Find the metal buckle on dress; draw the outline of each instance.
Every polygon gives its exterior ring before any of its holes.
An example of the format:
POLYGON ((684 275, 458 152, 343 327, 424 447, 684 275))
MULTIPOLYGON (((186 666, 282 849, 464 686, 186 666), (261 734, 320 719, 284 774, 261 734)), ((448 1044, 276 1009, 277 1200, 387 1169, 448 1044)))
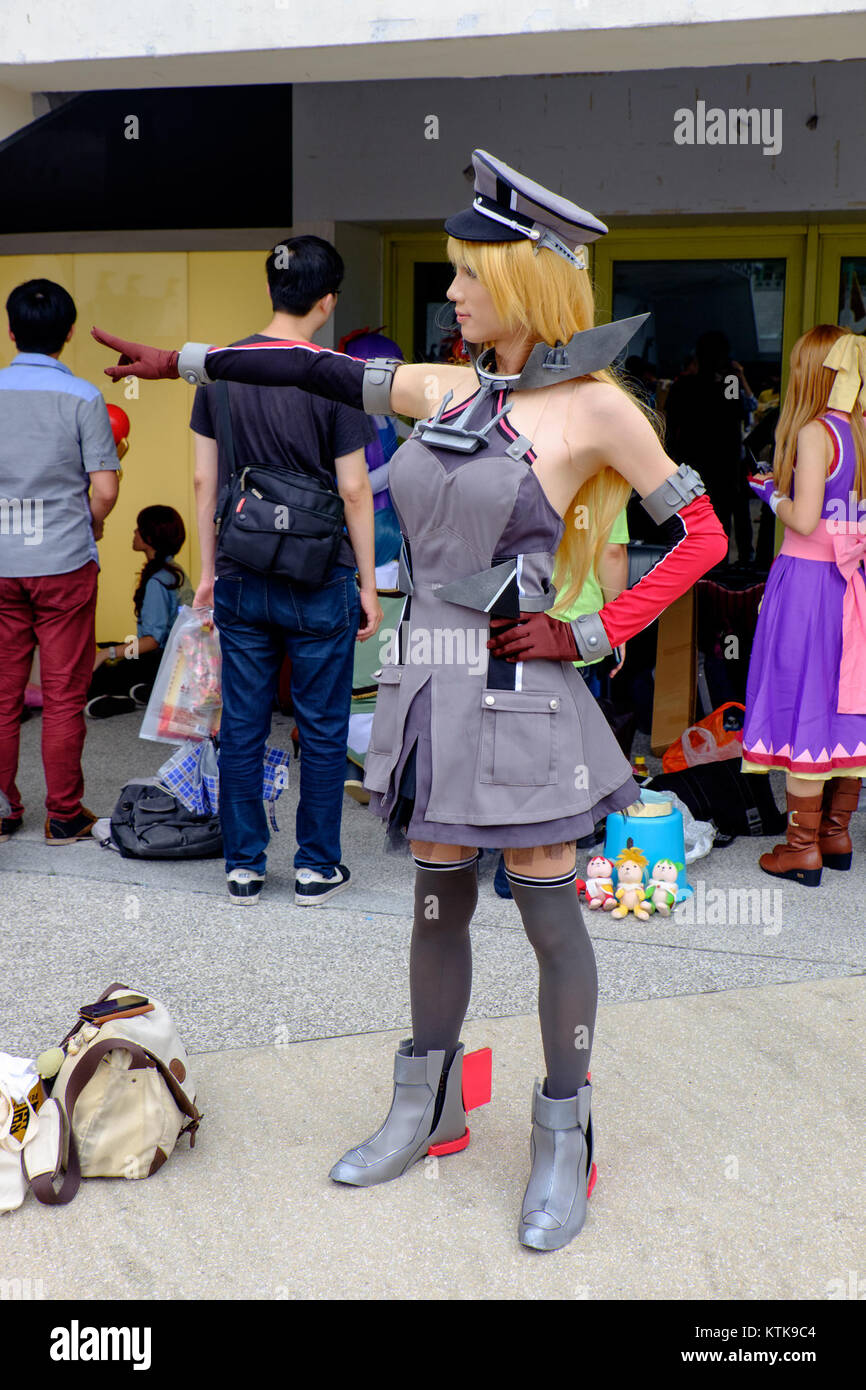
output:
POLYGON ((499 411, 479 430, 469 429, 469 422, 478 404, 489 395, 489 387, 483 386, 481 392, 473 398, 453 423, 442 422, 442 416, 453 397, 453 391, 449 390, 440 404, 436 413, 429 422, 422 422, 416 426, 415 435, 425 445, 466 453, 471 453, 486 445, 489 432, 510 408, 511 402, 507 400, 499 411))
POLYGON ((542 369, 559 371, 567 370, 570 364, 566 347, 562 342, 557 341, 556 345, 548 351, 542 363, 542 369))

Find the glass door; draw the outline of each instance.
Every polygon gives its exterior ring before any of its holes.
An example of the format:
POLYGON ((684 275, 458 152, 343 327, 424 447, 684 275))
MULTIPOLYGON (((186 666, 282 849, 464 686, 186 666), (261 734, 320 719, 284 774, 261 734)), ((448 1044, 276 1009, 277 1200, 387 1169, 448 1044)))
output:
POLYGON ((859 334, 866 333, 866 226, 841 228, 822 226, 819 230, 817 316, 815 321, 837 324, 859 334))
POLYGON ((594 275, 599 321, 649 310, 652 316, 627 353, 645 359, 654 372, 656 403, 663 409, 668 390, 677 376, 694 368, 697 340, 707 333, 720 333, 728 340, 731 361, 739 363, 754 395, 785 378, 789 351, 801 331, 805 229, 766 229, 673 229, 661 234, 641 230, 613 233, 595 245, 594 275))
MULTIPOLYGON (((758 516, 745 482, 746 474, 771 458, 774 431, 791 348, 802 330, 805 229, 754 228, 672 229, 662 234, 643 230, 612 233, 596 246, 594 274, 599 321, 649 311, 651 316, 620 361, 632 385, 653 405, 665 427, 665 447, 675 462, 691 464, 702 476, 714 507, 733 542, 731 556, 742 569, 767 569, 773 554, 772 518, 757 536, 758 516)), ((639 506, 628 513, 637 535, 651 533, 639 506)))

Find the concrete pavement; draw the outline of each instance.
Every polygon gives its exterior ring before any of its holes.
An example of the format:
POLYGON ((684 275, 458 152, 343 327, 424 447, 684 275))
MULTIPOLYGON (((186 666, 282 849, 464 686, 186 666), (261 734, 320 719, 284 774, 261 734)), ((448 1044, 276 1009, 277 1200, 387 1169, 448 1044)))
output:
MULTIPOLYGON (((294 907, 291 861, 296 778, 279 803, 265 896, 254 909, 229 905, 221 861, 173 864, 123 860, 93 844, 59 848, 44 844, 38 717, 22 728, 22 784, 28 812, 23 831, 0 848, 0 942, 10 986, 0 1000, 0 1050, 31 1056, 66 1033, 79 1005, 117 978, 166 1002, 188 1047, 205 1117, 194 1152, 183 1139, 162 1172, 146 1181, 87 1180, 69 1208, 43 1209, 31 1198, 2 1222, 2 1278, 40 1280, 44 1298, 66 1298, 83 1260, 90 1270, 81 1297, 277 1299, 833 1299, 853 1271, 864 1280, 864 948, 862 903, 866 874, 866 814, 854 815, 855 863, 850 874, 826 872, 819 890, 776 884, 756 867, 770 840, 740 840, 691 866, 698 920, 588 917, 599 960, 601 1003, 592 1065, 599 1179, 584 1232, 567 1250, 542 1256, 517 1244, 516 1226, 528 1170, 529 1103, 533 1077, 544 1073, 535 1007, 537 971, 515 907, 492 892, 493 857, 485 857, 473 937, 476 974, 464 1042, 494 1048, 494 1101, 470 1117, 473 1140, 465 1153, 420 1163, 400 1180, 368 1191, 342 1188, 326 1177, 336 1157, 378 1127, 390 1102, 393 1049, 408 1032, 407 967, 412 895, 411 860, 383 853, 380 823, 346 799, 343 856, 354 872, 351 888, 320 910, 294 907), (107 1225, 135 1235, 105 1252, 107 1225)), ((138 716, 126 716, 90 727, 86 751, 87 805, 108 815, 124 779, 154 773, 171 749, 137 740, 138 716)), ((275 717, 274 741, 288 747, 289 721, 275 717)))

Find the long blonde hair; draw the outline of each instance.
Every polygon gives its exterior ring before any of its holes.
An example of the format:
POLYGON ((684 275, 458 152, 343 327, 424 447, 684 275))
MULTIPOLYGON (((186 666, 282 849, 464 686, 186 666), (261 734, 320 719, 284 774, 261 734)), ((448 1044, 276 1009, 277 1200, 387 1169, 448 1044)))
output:
MULTIPOLYGON (((593 327, 595 320, 594 293, 588 271, 579 269, 546 247, 536 254, 529 240, 490 243, 463 241, 448 237, 447 253, 453 265, 470 269, 489 292, 497 316, 509 332, 523 330, 529 348, 542 341, 552 346, 558 342, 567 343, 575 333, 593 327)), ((559 593, 553 611, 568 609, 579 594, 591 569, 596 571, 614 522, 631 495, 631 484, 616 471, 607 466, 581 486, 566 512, 564 534, 557 551, 553 578, 559 593)), ((617 386, 647 415, 660 437, 662 433, 659 419, 633 392, 615 370, 609 367, 592 372, 590 378, 617 386)))
MULTIPOLYGON (((775 435, 775 448, 773 473, 776 490, 790 497, 799 431, 827 410, 830 393, 836 380, 836 372, 822 364, 836 340, 852 331, 833 325, 819 324, 802 335, 793 346, 790 359, 791 372, 775 435)), ((859 406, 856 402, 849 416, 856 458, 853 488, 859 500, 866 494, 866 426, 859 406)))

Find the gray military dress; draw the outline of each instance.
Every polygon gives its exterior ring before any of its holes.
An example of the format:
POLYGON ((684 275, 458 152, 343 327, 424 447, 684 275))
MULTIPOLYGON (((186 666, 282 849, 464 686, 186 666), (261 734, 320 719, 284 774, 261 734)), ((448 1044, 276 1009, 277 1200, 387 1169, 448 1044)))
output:
POLYGON ((411 838, 476 847, 531 847, 581 838, 606 814, 632 804, 640 795, 630 767, 578 670, 569 662, 543 660, 509 663, 487 651, 490 616, 549 609, 555 597, 550 578, 564 526, 532 470, 532 444, 508 423, 509 392, 480 387, 474 398, 436 416, 444 431, 423 422, 391 459, 389 486, 404 538, 403 584, 407 596, 398 630, 391 637, 378 633, 386 658, 378 675, 378 696, 364 776, 372 811, 411 838), (478 442, 469 445, 447 439, 448 422, 459 418, 478 442))

